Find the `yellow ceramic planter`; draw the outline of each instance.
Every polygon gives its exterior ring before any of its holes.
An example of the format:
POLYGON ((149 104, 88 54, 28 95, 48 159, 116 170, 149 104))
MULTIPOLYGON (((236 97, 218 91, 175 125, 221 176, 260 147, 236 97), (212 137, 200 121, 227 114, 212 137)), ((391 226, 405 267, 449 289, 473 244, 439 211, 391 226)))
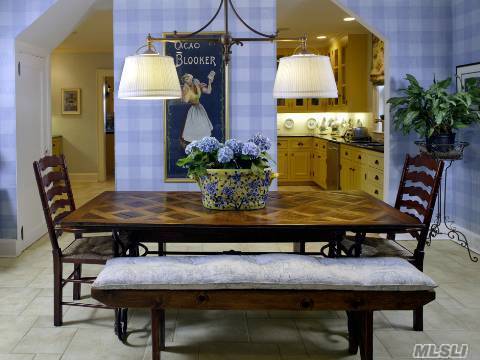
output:
POLYGON ((207 174, 197 179, 202 195, 202 200, 203 206, 209 209, 220 210, 251 210, 264 208, 268 195, 269 188, 273 180, 278 175, 270 169, 265 169, 263 174, 256 174, 247 169, 208 169, 207 174))

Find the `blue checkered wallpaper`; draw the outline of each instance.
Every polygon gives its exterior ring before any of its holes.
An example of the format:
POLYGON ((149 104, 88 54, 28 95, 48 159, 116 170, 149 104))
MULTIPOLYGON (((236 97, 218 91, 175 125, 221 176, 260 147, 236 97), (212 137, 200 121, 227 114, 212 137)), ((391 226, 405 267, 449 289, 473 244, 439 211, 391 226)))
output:
MULTIPOLYGON (((164 183, 164 152, 163 103, 159 101, 131 101, 119 100, 115 102, 116 120, 116 185, 118 190, 197 190, 196 184, 164 183)), ((276 108, 272 93, 276 68, 275 55, 275 45, 268 43, 246 44, 242 47, 234 47, 230 75, 230 120, 231 136, 246 139, 256 132, 260 131, 274 140, 276 136, 276 108)), ((144 42, 147 34, 159 35, 176 30, 183 32, 194 31, 202 26, 212 17, 219 5, 219 0, 191 0, 187 1, 167 0, 160 1, 140 0, 114 0, 114 10, 115 76, 117 88, 125 56, 130 55, 144 42)), ((271 33, 276 32, 276 13, 275 0, 244 0, 236 2, 237 10, 248 23, 262 32, 271 33)), ((251 32, 235 20, 232 13, 231 31, 236 36, 251 36, 251 32)), ((221 12, 219 17, 206 31, 223 30, 223 16, 221 12)))
MULTIPOLYGON (((480 194, 480 127, 463 131, 459 135, 460 139, 466 141, 470 142, 470 146, 466 148, 464 160, 453 165, 452 187, 453 209, 456 222, 460 225, 476 233, 480 233, 480 203, 477 198, 480 194)), ((480 62, 480 1, 476 0, 452 0, 453 28, 453 45, 452 49, 453 61, 453 72, 458 65, 480 62)))
POLYGON ((17 234, 16 223, 16 126, 15 103, 15 37, 28 26, 52 4, 55 0, 0 0, 0 118, 0 239, 15 239, 17 234))

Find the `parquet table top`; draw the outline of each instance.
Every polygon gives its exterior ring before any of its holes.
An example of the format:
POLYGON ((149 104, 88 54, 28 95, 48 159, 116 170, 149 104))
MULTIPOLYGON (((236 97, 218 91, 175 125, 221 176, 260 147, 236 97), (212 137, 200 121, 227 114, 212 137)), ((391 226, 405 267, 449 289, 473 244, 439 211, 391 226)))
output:
POLYGON ((424 227, 416 219, 361 191, 342 192, 338 191, 294 192, 271 192, 265 209, 250 211, 218 211, 205 209, 201 203, 201 194, 197 192, 121 192, 109 191, 99 195, 63 219, 61 223, 62 227, 135 229, 146 228, 220 228, 306 228, 328 230, 363 230, 371 232, 419 230, 424 227))

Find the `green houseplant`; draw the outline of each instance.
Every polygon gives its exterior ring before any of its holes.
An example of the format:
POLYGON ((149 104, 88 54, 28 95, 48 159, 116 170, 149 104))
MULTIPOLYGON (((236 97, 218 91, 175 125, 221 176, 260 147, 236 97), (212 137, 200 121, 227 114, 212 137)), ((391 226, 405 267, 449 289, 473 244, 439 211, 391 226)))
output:
POLYGON ((268 152, 271 146, 271 140, 261 134, 257 134, 246 142, 242 142, 235 139, 229 139, 224 144, 212 137, 206 137, 198 141, 191 142, 185 149, 186 157, 178 160, 177 165, 188 169, 188 176, 197 182, 202 193, 202 202, 205 208, 220 210, 250 210, 264 208, 269 188, 276 175, 272 170, 269 163, 271 159, 268 152))
POLYGON ((388 99, 394 118, 395 129, 402 131, 404 135, 414 131, 426 139, 428 149, 432 150, 432 144, 438 151, 448 151, 455 140, 455 130, 467 127, 480 122, 480 115, 472 109, 472 104, 478 103, 479 99, 477 93, 470 91, 462 91, 452 94, 448 92, 451 82, 451 78, 440 81, 435 81, 428 89, 423 89, 413 75, 407 74, 406 79, 409 83, 408 87, 400 90, 404 95, 388 99))

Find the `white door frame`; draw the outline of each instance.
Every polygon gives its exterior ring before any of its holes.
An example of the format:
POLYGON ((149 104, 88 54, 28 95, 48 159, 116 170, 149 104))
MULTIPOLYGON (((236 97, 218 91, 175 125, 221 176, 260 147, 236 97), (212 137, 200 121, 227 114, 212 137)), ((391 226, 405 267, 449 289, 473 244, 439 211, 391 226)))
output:
POLYGON ((104 94, 104 86, 106 77, 113 77, 114 73, 113 69, 97 69, 96 73, 97 85, 97 142, 98 146, 97 153, 97 164, 98 162, 97 171, 97 177, 99 182, 102 182, 106 180, 106 146, 105 123, 104 94))

